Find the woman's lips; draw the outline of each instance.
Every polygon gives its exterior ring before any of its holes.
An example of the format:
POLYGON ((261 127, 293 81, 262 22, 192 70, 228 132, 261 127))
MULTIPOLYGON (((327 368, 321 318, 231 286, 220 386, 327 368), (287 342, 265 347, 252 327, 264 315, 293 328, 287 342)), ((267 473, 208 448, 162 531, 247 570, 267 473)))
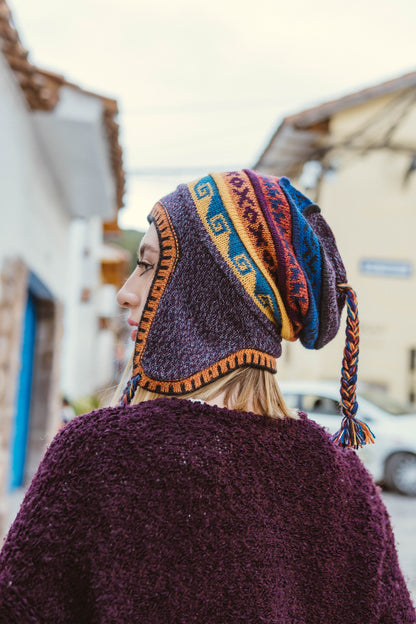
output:
POLYGON ((127 320, 127 321, 129 325, 135 328, 131 333, 131 340, 135 342, 137 335, 137 333, 138 323, 130 319, 127 320))

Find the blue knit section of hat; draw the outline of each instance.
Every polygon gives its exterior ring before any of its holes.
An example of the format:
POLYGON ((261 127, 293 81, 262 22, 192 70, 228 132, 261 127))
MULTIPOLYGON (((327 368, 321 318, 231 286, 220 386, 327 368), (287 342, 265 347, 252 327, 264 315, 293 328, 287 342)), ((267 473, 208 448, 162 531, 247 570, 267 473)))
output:
POLYGON ((310 298, 310 305, 304 319, 304 326, 300 336, 301 343, 307 348, 314 349, 319 333, 319 309, 321 294, 322 264, 321 249, 318 238, 301 212, 312 203, 309 199, 292 186, 288 178, 284 177, 279 179, 279 183, 287 198, 291 209, 292 225, 292 242, 295 254, 307 278, 310 298))

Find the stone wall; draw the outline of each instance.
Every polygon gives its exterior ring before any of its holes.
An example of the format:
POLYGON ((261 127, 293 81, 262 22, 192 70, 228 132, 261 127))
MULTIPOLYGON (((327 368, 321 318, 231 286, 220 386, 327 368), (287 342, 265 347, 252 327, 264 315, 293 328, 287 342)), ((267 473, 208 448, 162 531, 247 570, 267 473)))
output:
POLYGON ((17 387, 17 382, 20 370, 20 352, 21 330, 26 301, 27 291, 28 269, 20 259, 6 259, 1 267, 0 282, 0 533, 4 532, 3 521, 5 514, 7 483, 9 463, 9 455, 10 437, 15 407, 15 398, 17 387))

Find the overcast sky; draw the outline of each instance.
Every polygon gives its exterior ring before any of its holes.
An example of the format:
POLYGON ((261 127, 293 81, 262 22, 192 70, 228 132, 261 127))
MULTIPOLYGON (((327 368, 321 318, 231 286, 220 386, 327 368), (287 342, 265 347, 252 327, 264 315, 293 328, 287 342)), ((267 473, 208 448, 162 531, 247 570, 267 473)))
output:
POLYGON ((201 167, 201 174, 210 170, 229 169, 252 166, 283 116, 416 69, 416 0, 286 0, 213 0, 209 2, 194 0, 69 0, 9 0, 17 29, 32 61, 41 67, 55 71, 81 86, 117 98, 120 109, 121 139, 127 176, 126 208, 122 211, 120 222, 125 227, 146 228, 145 218, 155 201, 181 183, 199 176, 193 170, 201 167), (170 176, 156 176, 155 171, 166 168, 185 169, 170 176), (152 170, 152 175, 143 176, 143 169, 152 170))

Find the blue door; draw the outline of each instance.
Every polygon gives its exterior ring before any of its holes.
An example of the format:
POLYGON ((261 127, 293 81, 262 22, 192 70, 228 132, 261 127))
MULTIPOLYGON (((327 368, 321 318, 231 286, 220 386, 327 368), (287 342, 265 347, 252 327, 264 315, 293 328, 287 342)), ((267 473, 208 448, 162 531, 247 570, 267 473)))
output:
POLYGON ((16 398, 14 426, 12 431, 11 440, 11 460, 9 485, 11 490, 15 489, 23 484, 30 414, 32 384, 36 329, 36 318, 35 299, 29 291, 22 330, 21 353, 21 369, 16 398))

